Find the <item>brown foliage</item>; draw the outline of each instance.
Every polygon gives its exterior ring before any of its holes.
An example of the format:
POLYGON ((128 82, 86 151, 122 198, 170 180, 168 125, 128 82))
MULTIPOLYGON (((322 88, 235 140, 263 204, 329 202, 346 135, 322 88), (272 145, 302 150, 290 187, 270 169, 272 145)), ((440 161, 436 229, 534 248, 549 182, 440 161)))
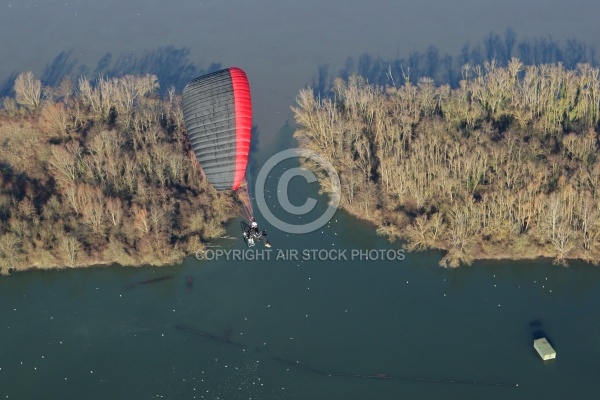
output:
POLYGON ((70 121, 70 117, 63 103, 48 103, 43 106, 40 112, 39 123, 39 130, 49 136, 56 136, 61 137, 67 134, 70 121))
POLYGON ((26 120, 13 119, 0 122, 0 159, 14 170, 20 172, 26 172, 31 175, 39 175, 44 167, 36 161, 44 151, 40 133, 26 120))
POLYGON ((31 74, 22 74, 16 82, 17 99, 3 99, 4 109, 0 109, 0 254, 0 273, 7 273, 9 267, 18 269, 74 266, 115 263, 130 265, 150 264, 157 265, 172 264, 195 252, 202 241, 222 234, 221 224, 233 214, 231 196, 219 194, 206 187, 192 159, 183 147, 183 122, 180 97, 171 90, 168 99, 162 100, 154 94, 159 85, 155 76, 127 76, 111 79, 99 78, 94 82, 81 78, 75 91, 70 81, 65 81, 57 88, 43 88, 47 98, 42 105, 37 90, 41 87, 31 74), (169 116, 168 130, 163 127, 161 117, 169 116), (37 114, 28 111, 40 108, 37 114))
POLYGON ((465 66, 460 88, 435 87, 430 79, 423 79, 415 86, 408 82, 402 88, 372 88, 361 77, 353 77, 347 82, 338 79, 334 84, 335 100, 315 98, 311 90, 301 90, 294 108, 298 129, 295 135, 303 147, 316 151, 333 163, 339 173, 342 186, 343 205, 353 212, 378 222, 380 234, 407 239, 407 248, 414 250, 434 247, 449 250, 441 264, 453 266, 480 258, 511 258, 554 257, 560 264, 571 257, 596 262, 600 246, 598 234, 600 202, 600 162, 597 158, 600 88, 599 71, 586 65, 567 72, 560 64, 526 68, 517 60, 502 68, 493 62, 474 67, 465 66), (399 212, 407 218, 394 217, 399 212))

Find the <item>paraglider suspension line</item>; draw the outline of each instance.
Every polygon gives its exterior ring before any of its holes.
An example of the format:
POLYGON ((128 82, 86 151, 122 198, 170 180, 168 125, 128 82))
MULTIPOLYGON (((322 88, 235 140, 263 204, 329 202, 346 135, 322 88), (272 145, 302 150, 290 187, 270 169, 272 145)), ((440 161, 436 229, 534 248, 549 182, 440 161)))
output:
POLYGON ((238 200, 244 206, 239 209, 238 214, 242 218, 247 220, 251 220, 253 215, 252 208, 252 202, 249 193, 248 186, 248 182, 249 181, 245 180, 236 191, 238 200))

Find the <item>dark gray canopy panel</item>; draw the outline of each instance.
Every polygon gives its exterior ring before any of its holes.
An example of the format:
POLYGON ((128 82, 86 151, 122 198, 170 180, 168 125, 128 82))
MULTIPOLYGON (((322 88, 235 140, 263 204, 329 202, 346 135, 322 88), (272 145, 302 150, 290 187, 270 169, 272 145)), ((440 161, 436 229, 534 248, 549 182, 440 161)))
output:
POLYGON ((250 92, 249 85, 245 74, 240 68, 230 68, 196 78, 186 85, 183 91, 183 108, 185 124, 190 142, 198 161, 208 180, 218 190, 234 190, 238 188, 244 179, 249 154, 252 118, 250 92))

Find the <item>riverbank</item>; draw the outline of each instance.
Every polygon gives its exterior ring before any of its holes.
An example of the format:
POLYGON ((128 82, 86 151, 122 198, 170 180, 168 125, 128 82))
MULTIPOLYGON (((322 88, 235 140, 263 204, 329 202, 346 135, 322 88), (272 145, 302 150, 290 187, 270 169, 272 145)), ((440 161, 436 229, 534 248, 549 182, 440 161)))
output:
POLYGON ((401 87, 372 87, 361 76, 335 80, 332 98, 317 98, 310 89, 301 91, 294 109, 298 129, 295 135, 302 147, 318 152, 332 163, 339 173, 342 189, 342 206, 355 215, 378 224, 378 233, 390 238, 406 240, 408 250, 441 249, 447 252, 440 265, 454 267, 480 259, 530 259, 548 257, 563 265, 571 258, 596 263, 600 256, 599 213, 600 163, 597 159, 600 85, 599 70, 581 64, 576 70, 566 70, 560 65, 525 66, 514 58, 506 68, 490 63, 475 67, 465 66, 460 87, 436 86, 430 78, 421 79, 416 85, 408 81, 401 87))

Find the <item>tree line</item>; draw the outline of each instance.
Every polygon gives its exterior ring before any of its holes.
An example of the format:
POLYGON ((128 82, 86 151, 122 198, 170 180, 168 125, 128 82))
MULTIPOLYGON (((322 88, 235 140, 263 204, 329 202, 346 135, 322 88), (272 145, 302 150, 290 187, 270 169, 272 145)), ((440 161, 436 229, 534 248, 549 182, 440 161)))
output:
POLYGON ((100 77, 92 81, 82 76, 76 83, 66 79, 54 87, 45 86, 30 72, 17 75, 14 86, 15 96, 3 98, 0 116, 0 273, 23 269, 91 265, 113 263, 124 265, 159 265, 176 263, 203 246, 201 241, 223 235, 222 222, 228 219, 234 205, 231 197, 215 191, 199 172, 198 165, 185 136, 181 98, 171 86, 164 97, 157 96, 159 82, 155 75, 127 75, 112 78, 100 77))
POLYGON ((455 89, 448 84, 436 85, 433 79, 425 77, 415 83, 407 78, 401 86, 375 86, 359 75, 335 79, 330 97, 318 96, 313 89, 302 89, 293 108, 298 128, 295 134, 302 146, 318 152, 331 161, 339 173, 342 186, 342 205, 351 212, 376 222, 380 233, 392 239, 402 238, 410 250, 436 248, 448 251, 440 265, 453 266, 471 263, 474 259, 552 257, 558 264, 570 259, 581 259, 597 264, 600 257, 600 162, 597 155, 600 114, 600 71, 585 63, 570 69, 559 63, 529 66, 514 57, 505 67, 493 61, 478 65, 465 64, 461 70, 461 80, 455 89))

